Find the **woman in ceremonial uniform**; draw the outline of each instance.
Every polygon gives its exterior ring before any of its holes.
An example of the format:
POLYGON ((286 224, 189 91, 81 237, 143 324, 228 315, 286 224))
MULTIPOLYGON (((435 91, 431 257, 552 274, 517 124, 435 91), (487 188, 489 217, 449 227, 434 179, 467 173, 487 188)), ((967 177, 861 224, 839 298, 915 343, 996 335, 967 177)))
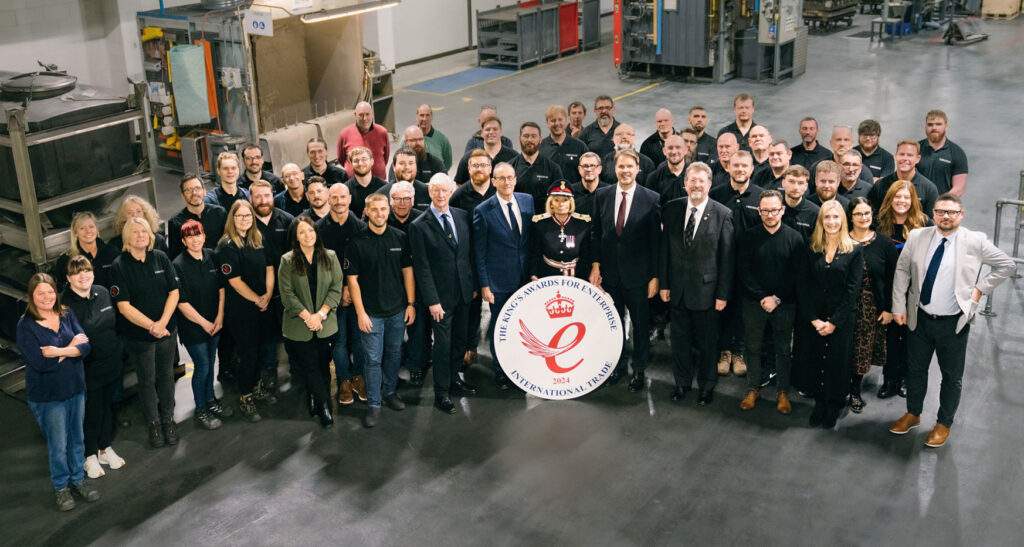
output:
POLYGON ((528 268, 532 280, 548 276, 563 275, 586 279, 589 269, 577 266, 588 264, 588 246, 591 221, 589 216, 575 213, 575 203, 572 190, 566 180, 558 180, 549 188, 546 203, 546 213, 533 216, 533 240, 528 268))

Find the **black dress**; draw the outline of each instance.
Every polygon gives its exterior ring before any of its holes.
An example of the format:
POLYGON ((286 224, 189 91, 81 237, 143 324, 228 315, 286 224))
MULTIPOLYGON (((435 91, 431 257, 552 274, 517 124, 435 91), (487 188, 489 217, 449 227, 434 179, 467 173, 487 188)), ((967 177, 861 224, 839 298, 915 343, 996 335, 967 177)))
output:
POLYGON ((547 213, 533 216, 532 239, 528 267, 529 276, 543 277, 562 275, 569 275, 586 280, 590 271, 590 262, 588 249, 591 221, 589 216, 575 213, 569 217, 563 226, 552 216, 547 213))

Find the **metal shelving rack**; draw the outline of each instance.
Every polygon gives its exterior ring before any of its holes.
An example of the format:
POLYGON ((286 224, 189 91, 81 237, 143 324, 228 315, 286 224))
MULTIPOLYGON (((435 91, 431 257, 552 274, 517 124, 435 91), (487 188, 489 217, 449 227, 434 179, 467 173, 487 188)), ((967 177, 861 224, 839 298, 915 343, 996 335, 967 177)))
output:
POLYGON ((553 58, 559 56, 559 4, 543 4, 538 6, 523 8, 516 6, 501 7, 491 10, 477 12, 478 65, 489 65, 510 66, 519 69, 528 64, 553 58))

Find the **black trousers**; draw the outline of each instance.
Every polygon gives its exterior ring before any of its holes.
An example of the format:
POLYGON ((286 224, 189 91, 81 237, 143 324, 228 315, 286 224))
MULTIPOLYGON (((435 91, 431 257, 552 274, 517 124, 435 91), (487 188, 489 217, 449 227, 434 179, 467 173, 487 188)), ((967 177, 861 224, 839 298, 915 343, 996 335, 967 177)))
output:
POLYGON ((285 339, 286 350, 293 368, 299 371, 298 377, 302 382, 308 393, 319 403, 330 404, 330 371, 329 364, 332 358, 332 352, 331 339, 318 338, 314 336, 310 341, 296 341, 285 339))
MULTIPOLYGON (((638 287, 628 288, 621 286, 606 286, 605 288, 613 300, 616 309, 625 326, 625 313, 628 309, 632 321, 633 331, 633 345, 632 362, 633 372, 644 372, 646 368, 648 359, 650 346, 649 333, 651 325, 651 317, 647 294, 647 284, 638 287)), ((627 359, 625 351, 625 328, 623 328, 624 348, 616 369, 625 372, 627 367, 627 359)))
POLYGON ((901 381, 907 378, 907 342, 908 330, 906 325, 899 325, 892 321, 888 326, 886 332, 886 362, 883 368, 883 374, 885 379, 889 381, 901 381))
POLYGON ((469 303, 460 303, 450 308, 444 309, 444 317, 439 321, 431 321, 431 326, 433 337, 432 357, 433 367, 434 391, 436 397, 449 396, 451 386, 461 368, 468 343, 467 338, 467 330, 469 311, 469 303))
POLYGON ((104 449, 111 445, 114 433, 114 421, 113 408, 114 396, 122 379, 119 375, 115 380, 105 384, 99 384, 87 383, 87 387, 84 416, 84 434, 85 456, 96 455, 100 449, 104 449))
POLYGON ((720 313, 713 308, 695 311, 687 309, 681 299, 678 304, 672 305, 671 314, 670 340, 673 364, 673 373, 677 387, 691 388, 695 369, 697 373, 697 382, 699 390, 703 392, 713 391, 718 382, 717 367, 717 344, 720 313))
MULTIPOLYGON (((719 351, 729 351, 735 354, 745 355, 745 330, 742 315, 742 306, 739 298, 733 298, 727 305, 720 315, 720 333, 718 341, 719 351)), ((738 288, 733 294, 738 294, 738 288)))
POLYGON ((937 416, 937 423, 951 428, 961 397, 963 376, 970 325, 967 325, 957 334, 956 327, 960 314, 938 318, 927 315, 922 310, 918 310, 916 329, 909 331, 907 342, 907 411, 914 415, 920 415, 923 409, 923 404, 927 389, 928 373, 933 353, 937 358, 942 379, 939 398, 940 405, 937 416))
POLYGON ((468 305, 468 313, 466 327, 466 348, 463 352, 470 350, 477 351, 480 341, 480 335, 482 319, 482 297, 479 293, 468 305))

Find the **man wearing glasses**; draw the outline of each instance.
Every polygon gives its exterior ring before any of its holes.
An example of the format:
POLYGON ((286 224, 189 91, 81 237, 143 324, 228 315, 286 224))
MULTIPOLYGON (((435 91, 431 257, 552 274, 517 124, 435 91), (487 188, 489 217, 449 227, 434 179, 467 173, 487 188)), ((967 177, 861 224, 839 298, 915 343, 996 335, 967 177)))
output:
POLYGON ((600 178, 602 166, 599 156, 593 152, 587 152, 580 156, 578 171, 580 178, 580 182, 571 185, 575 202, 575 212, 592 216, 594 192, 603 184, 600 178))
POLYGON ((615 110, 612 98, 606 95, 596 97, 594 109, 596 120, 581 131, 579 138, 586 145, 588 150, 596 153, 602 158, 616 150, 613 140, 614 132, 620 123, 614 118, 615 110))
POLYGON ((226 221, 226 212, 222 207, 204 202, 205 190, 201 177, 193 173, 188 173, 180 180, 180 190, 186 206, 168 221, 168 242, 169 258, 173 259, 184 250, 181 235, 181 228, 187 220, 197 220, 202 224, 206 238, 205 247, 215 249, 222 235, 226 221))
POLYGON ((908 326, 907 412, 890 427, 890 433, 902 435, 919 425, 928 383, 928 370, 934 353, 937 358, 942 378, 937 422, 925 442, 926 446, 936 448, 946 443, 960 399, 970 325, 977 310, 981 296, 989 293, 998 285, 1015 274, 1016 267, 1012 259, 992 244, 983 233, 960 227, 964 213, 960 196, 948 192, 937 199, 933 211, 934 226, 911 231, 898 261, 894 278, 892 309, 895 323, 908 326), (991 266, 991 270, 983 279, 980 272, 983 265, 991 266))
POLYGON ((263 152, 259 145, 253 143, 249 143, 244 146, 242 154, 245 169, 239 178, 238 185, 247 190, 254 181, 259 180, 265 180, 270 183, 274 194, 282 192, 285 188, 280 178, 275 175, 270 171, 263 170, 264 160, 263 152))
POLYGON ((842 153, 840 165, 841 169, 840 178, 840 184, 837 190, 838 195, 845 197, 848 200, 852 200, 857 197, 867 197, 874 184, 863 181, 859 177, 863 163, 863 159, 858 151, 852 149, 842 153))
POLYGON ((777 411, 783 414, 791 414, 791 405, 788 395, 792 365, 791 345, 793 336, 796 310, 796 281, 800 259, 805 248, 804 238, 795 230, 782 222, 785 207, 783 194, 774 190, 765 190, 760 197, 758 211, 762 224, 750 228, 739 237, 736 265, 742 299, 742 315, 746 339, 747 393, 740 405, 741 410, 751 410, 760 397, 762 354, 766 324, 771 326, 777 376, 777 411))

